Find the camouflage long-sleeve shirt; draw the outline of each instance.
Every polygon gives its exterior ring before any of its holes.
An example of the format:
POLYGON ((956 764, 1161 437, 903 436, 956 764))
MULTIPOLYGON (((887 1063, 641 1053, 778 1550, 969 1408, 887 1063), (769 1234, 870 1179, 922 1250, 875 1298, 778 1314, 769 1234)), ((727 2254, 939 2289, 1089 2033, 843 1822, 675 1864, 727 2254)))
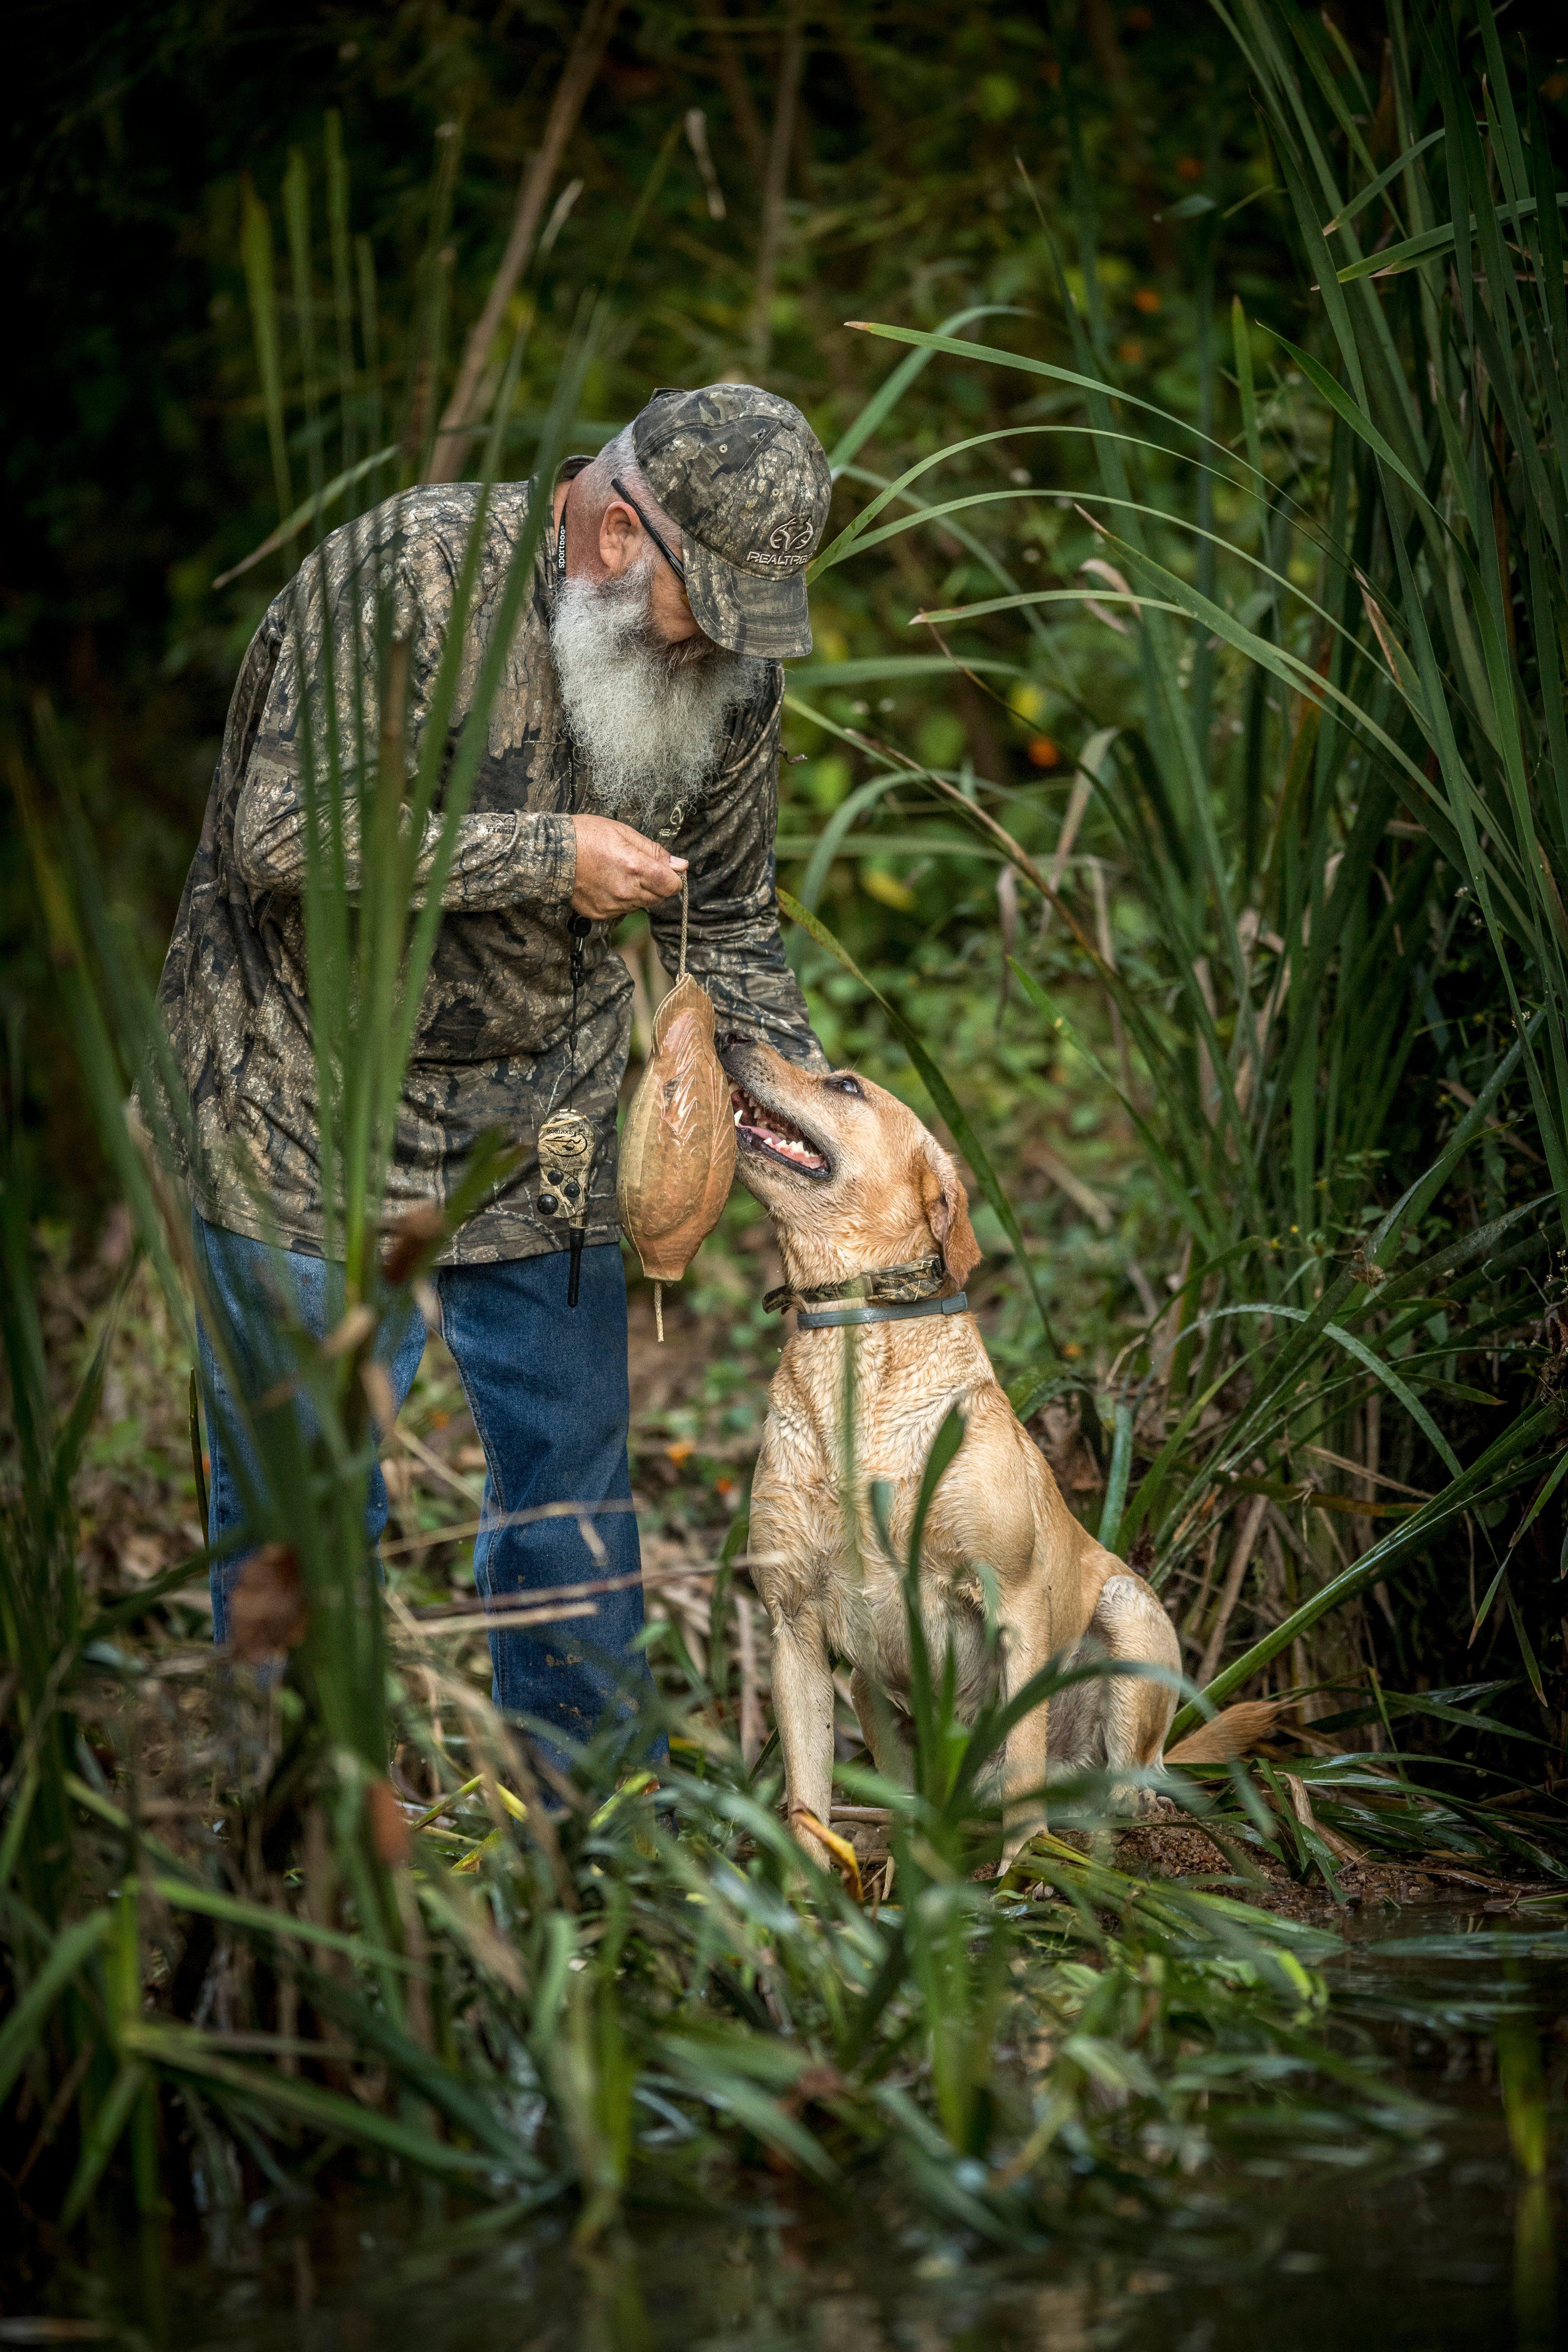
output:
MULTIPOLYGON (((185 1174, 202 1213, 226 1229, 320 1251, 323 1219, 302 894, 307 872, 301 699, 322 697, 322 634, 331 626, 342 740, 374 744, 374 711, 347 713, 355 627, 373 642, 379 599, 393 598, 394 635, 409 642, 408 765, 416 761, 479 493, 463 485, 413 490, 330 536, 268 610, 247 653, 161 984, 161 1006, 193 1102, 196 1150, 185 1174)), ((570 1103, 597 1129, 586 1241, 616 1238, 616 1111, 631 1036, 632 982, 603 924, 586 940, 574 1061, 569 1069, 569 910, 575 873, 573 760, 549 640, 555 569, 543 532, 441 901, 444 910, 403 1089, 387 1212, 451 1196, 478 1137, 489 1129, 531 1147, 546 1115, 570 1103)), ((821 1058, 778 932, 773 863, 782 671, 759 663, 757 692, 734 710, 712 772, 665 830, 666 845, 689 860, 688 966, 713 996, 720 1024, 763 1035, 795 1060, 821 1058)), ((455 748, 494 625, 512 552, 525 527, 531 486, 502 485, 492 491, 447 740, 455 748)), ((557 1251, 566 1237, 537 1213, 538 1168, 532 1151, 448 1246, 447 1262, 475 1263, 557 1251)), ((679 898, 652 915, 653 936, 668 970, 679 960, 679 898)), ((347 887, 357 887, 357 835, 344 824, 347 887)), ((434 819, 419 875, 428 874, 438 827, 434 819)))

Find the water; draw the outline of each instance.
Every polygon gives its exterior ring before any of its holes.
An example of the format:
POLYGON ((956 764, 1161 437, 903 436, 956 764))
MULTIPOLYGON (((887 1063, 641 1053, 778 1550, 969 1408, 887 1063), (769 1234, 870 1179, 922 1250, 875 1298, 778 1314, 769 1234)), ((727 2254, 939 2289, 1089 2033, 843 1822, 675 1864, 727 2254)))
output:
MULTIPOLYGON (((1568 1934, 1435 1914, 1359 1935, 1332 1965, 1348 2009, 1394 2055, 1399 2079, 1444 2111, 1425 2156, 1377 2174, 1296 2159, 1262 2162, 1129 2242, 1058 2244, 1027 2256, 998 2256, 898 2216, 851 2180, 831 2204, 770 2189, 756 2210, 723 2218, 635 2212, 620 2240, 584 2261, 569 2246, 570 2215, 548 2214, 497 2231, 493 2216, 454 2225, 436 2200, 320 2200, 258 2211, 228 2239, 180 2260, 149 2294, 131 2250, 113 2249, 91 2277, 60 2282, 47 2307, 75 2314, 101 2341, 193 2352, 1435 2352, 1437 2347, 1542 2352, 1568 2337, 1554 2323, 1551 2210, 1563 2174, 1532 2199, 1513 2168, 1491 2057, 1500 2016, 1530 2016, 1549 2036, 1568 2003, 1568 1934)), ((0 2342, 37 2341, 13 2300, 0 2342)))

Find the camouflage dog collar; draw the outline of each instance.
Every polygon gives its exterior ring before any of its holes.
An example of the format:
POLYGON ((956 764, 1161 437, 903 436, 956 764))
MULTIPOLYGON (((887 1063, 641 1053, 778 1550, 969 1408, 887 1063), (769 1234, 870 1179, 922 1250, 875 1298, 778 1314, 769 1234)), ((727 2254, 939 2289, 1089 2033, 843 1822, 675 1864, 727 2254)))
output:
POLYGON ((934 1299, 949 1278, 943 1259, 938 1255, 891 1266, 867 1270, 838 1282, 798 1290, 786 1284, 767 1292, 762 1303, 769 1313, 841 1301, 904 1305, 934 1299))
POLYGON ((632 432, 637 462, 659 505, 680 528, 686 593, 695 620, 714 642, 738 654, 763 659, 793 659, 812 651, 805 573, 826 527, 833 484, 825 452, 799 409, 777 394, 746 384, 717 383, 694 391, 660 389, 633 422, 632 432))

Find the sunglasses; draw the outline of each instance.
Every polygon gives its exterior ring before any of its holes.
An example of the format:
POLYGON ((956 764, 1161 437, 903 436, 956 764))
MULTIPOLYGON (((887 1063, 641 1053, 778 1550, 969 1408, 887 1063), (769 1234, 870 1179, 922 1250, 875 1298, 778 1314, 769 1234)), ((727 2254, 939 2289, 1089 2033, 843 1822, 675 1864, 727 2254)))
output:
POLYGON ((686 572, 682 562, 673 552, 652 521, 618 477, 612 477, 612 488, 619 498, 634 511, 642 526, 684 587, 686 583, 686 572))

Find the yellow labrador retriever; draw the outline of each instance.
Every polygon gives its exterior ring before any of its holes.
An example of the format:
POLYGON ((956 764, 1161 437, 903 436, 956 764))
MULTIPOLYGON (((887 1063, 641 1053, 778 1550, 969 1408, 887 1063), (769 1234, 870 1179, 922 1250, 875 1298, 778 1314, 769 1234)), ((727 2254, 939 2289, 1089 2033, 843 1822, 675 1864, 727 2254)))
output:
MULTIPOLYGON (((1013 1412, 961 1291, 980 1255, 954 1162, 905 1105, 865 1078, 803 1070, 764 1045, 732 1035, 721 1047, 738 1129, 740 1175, 771 1214, 797 1321, 773 1380, 752 1499, 749 1550, 773 1632, 773 1688, 793 1827, 805 1848, 825 1859, 803 1816, 828 1822, 834 1755, 833 1659, 850 1662, 853 1701, 879 1769, 900 1778, 901 1758, 889 1715, 909 1687, 907 1619, 900 1576, 873 1525, 867 1493, 877 1479, 892 1488, 892 1545, 902 1556, 929 1452, 944 1417, 956 1406, 966 1424, 963 1445, 937 1487, 921 1546, 921 1605, 932 1661, 952 1651, 962 1707, 973 1709, 988 1672, 983 1570, 988 1570, 1001 1632, 1003 1690, 1015 1693, 1049 1661, 1078 1650, 1180 1672, 1177 1636, 1151 1587, 1085 1531, 1063 1501, 1048 1465, 1013 1412), (847 1344, 853 1344, 858 1559, 847 1538, 842 1438, 847 1344)), ((1032 1711, 1009 1735, 1002 1777, 1012 1849, 1043 1821, 1048 1740, 1051 1769, 1157 1767, 1175 1706, 1174 1688, 1148 1678, 1113 1675, 1086 1681, 1032 1711)))

